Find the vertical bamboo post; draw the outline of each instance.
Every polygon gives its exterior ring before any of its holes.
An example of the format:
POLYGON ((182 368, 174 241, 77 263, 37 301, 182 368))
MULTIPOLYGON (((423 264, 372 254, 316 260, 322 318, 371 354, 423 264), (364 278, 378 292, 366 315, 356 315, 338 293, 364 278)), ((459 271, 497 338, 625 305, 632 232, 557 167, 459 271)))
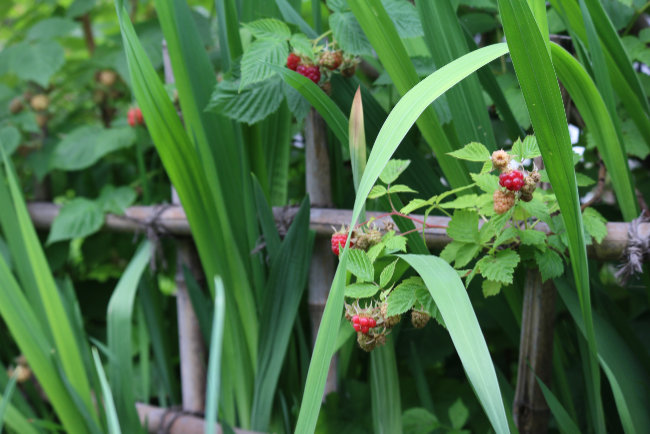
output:
MULTIPOLYGON (((333 206, 332 199, 330 176, 330 164, 327 140, 327 131, 325 123, 321 116, 312 108, 309 112, 306 122, 305 131, 305 156, 306 190, 309 195, 312 207, 320 207, 327 208, 333 206)), ((330 287, 334 277, 335 259, 331 251, 330 239, 326 236, 317 236, 314 243, 314 248, 309 273, 308 302, 312 326, 312 347, 316 338, 329 292, 330 287)), ((335 356, 331 362, 326 384, 324 396, 337 389, 336 369, 337 360, 335 356)))
POLYGON ((551 279, 543 283, 541 275, 538 270, 528 270, 524 287, 524 291, 518 372, 515 396, 513 404, 513 414, 515 422, 521 434, 543 434, 547 432, 550 412, 538 383, 536 377, 548 385, 551 379, 554 319, 555 313, 555 288, 551 279))
MULTIPOLYGON (((206 351, 198 321, 189 296, 187 286, 183 274, 183 267, 187 267, 197 278, 202 275, 202 270, 192 242, 188 240, 180 240, 177 244, 177 266, 175 280, 177 287, 176 297, 177 301, 177 313, 181 376, 182 406, 184 411, 194 413, 204 413, 205 405, 206 367, 205 361, 206 351)), ((174 77, 167 48, 166 41, 163 40, 163 60, 166 83, 174 83, 174 77)), ((172 187, 172 203, 180 206, 180 200, 174 187, 172 187)))

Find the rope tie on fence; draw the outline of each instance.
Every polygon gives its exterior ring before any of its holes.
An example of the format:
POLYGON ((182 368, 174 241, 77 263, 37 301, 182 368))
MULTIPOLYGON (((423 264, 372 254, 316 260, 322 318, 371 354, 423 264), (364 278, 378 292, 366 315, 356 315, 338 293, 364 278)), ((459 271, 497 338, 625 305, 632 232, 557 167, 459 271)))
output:
MULTIPOLYGON (((167 263, 164 255, 162 251, 162 246, 160 240, 161 237, 169 234, 165 227, 161 223, 161 218, 165 211, 175 206, 170 204, 154 205, 154 211, 151 217, 143 221, 132 219, 131 220, 136 221, 141 227, 146 237, 151 243, 153 247, 153 253, 150 260, 150 266, 153 272, 156 270, 156 259, 160 258, 163 268, 167 269, 167 263)), ((136 231, 134 238, 138 235, 140 231, 136 231)))
POLYGON ((639 232, 639 228, 640 224, 650 221, 650 220, 644 211, 638 218, 631 221, 628 226, 628 243, 623 253, 623 263, 619 268, 615 275, 621 284, 625 285, 630 277, 634 275, 642 272, 644 260, 650 256, 650 237, 643 238, 639 232))
POLYGON ((202 418, 204 418, 204 414, 200 412, 194 412, 186 410, 183 410, 181 406, 173 406, 165 409, 163 413, 160 418, 160 425, 157 434, 171 434, 171 430, 173 425, 180 417, 185 416, 192 416, 202 418), (167 420, 167 417, 171 415, 171 419, 167 420))

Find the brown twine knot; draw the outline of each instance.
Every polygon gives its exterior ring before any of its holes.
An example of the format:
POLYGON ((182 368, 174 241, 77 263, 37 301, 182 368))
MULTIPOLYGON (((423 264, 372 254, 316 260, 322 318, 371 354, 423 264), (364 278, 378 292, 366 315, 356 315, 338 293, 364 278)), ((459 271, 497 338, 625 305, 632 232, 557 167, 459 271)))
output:
POLYGON ((650 220, 644 211, 640 216, 629 223, 628 230, 628 243, 623 253, 623 263, 619 268, 615 275, 621 285, 625 285, 631 276, 641 273, 643 268, 643 263, 646 258, 650 256, 650 237, 644 238, 640 235, 639 230, 640 224, 650 221, 650 220))

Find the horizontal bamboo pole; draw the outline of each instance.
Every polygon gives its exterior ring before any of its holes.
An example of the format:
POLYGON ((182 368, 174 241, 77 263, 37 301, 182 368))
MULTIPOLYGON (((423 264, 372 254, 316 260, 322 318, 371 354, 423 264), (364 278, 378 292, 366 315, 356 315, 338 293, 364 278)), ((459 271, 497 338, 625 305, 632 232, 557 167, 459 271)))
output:
MULTIPOLYGON (((140 403, 136 403, 136 408, 142 425, 147 427, 147 431, 153 434, 162 432, 170 434, 205 434, 205 424, 204 419, 198 416, 190 414, 140 403)), ((256 432, 243 430, 237 428, 233 428, 234 433, 239 434, 256 434, 256 432)), ((224 432, 218 424, 214 434, 221 434, 224 432)))
MULTIPOLYGON (((149 228, 174 235, 191 235, 190 229, 183 208, 177 205, 162 205, 158 206, 134 206, 127 209, 124 216, 109 214, 106 218, 105 229, 120 232, 128 232, 145 231, 149 228)), ((607 224, 608 234, 602 242, 588 247, 588 252, 591 257, 602 260, 619 260, 628 242, 628 223, 611 222, 607 224)), ((346 210, 311 208, 310 228, 320 235, 332 234, 332 227, 339 228, 350 223, 352 211, 346 210)), ((51 203, 33 202, 28 204, 28 209, 36 227, 40 229, 48 229, 59 212, 59 206, 51 203)), ((451 241, 443 228, 426 228, 425 233, 426 244, 430 248, 441 249, 451 241)), ((296 213, 298 208, 288 207, 277 207, 272 210, 280 230, 286 230, 296 213)), ((428 225, 446 226, 450 219, 446 217, 430 216, 426 220, 428 225)), ((650 223, 640 223, 639 228, 639 235, 644 238, 650 237, 650 223)), ((391 217, 384 217, 375 221, 381 229, 384 223, 390 221, 391 217)), ((367 212, 367 218, 377 217, 384 214, 377 212, 367 212)), ((548 231, 548 226, 539 223, 537 229, 548 231)), ((421 224, 415 223, 416 227, 421 228, 421 224)), ((414 215, 421 220, 422 216, 414 215)))

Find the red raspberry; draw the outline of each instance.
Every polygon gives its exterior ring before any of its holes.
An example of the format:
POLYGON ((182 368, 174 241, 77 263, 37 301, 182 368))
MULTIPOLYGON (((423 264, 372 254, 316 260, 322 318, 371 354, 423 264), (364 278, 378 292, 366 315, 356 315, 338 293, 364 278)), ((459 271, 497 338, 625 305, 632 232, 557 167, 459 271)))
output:
POLYGON ((359 324, 360 319, 358 315, 354 315, 352 318, 352 323, 355 324, 359 324))
POLYGON ((368 324, 370 328, 372 328, 376 327, 376 320, 373 318, 369 318, 369 324, 368 324))
MULTIPOLYGON (((344 246, 347 240, 348 235, 347 232, 337 232, 332 235, 331 242, 331 246, 332 252, 339 257, 340 251, 344 246)), ((350 247, 353 247, 354 244, 351 240, 350 247)))
POLYGON ((133 127, 137 125, 143 124, 143 116, 141 110, 142 109, 136 107, 136 108, 130 108, 127 114, 127 118, 129 125, 133 127))
POLYGON ((361 317, 359 322, 362 327, 368 327, 369 325, 369 319, 366 317, 361 317))
POLYGON ((288 56, 287 60, 286 65, 290 70, 296 71, 297 68, 301 60, 301 58, 297 55, 291 52, 288 56))
POLYGON ((516 170, 512 170, 512 171, 501 173, 499 177, 499 184, 504 187, 511 191, 519 191, 524 184, 524 176, 520 171, 516 170))
POLYGON ((317 84, 320 80, 321 76, 320 71, 318 67, 314 65, 298 65, 296 71, 300 74, 308 78, 317 84))
POLYGON ((361 326, 357 323, 353 324, 353 326, 354 330, 358 332, 361 331, 361 326))
POLYGON ((367 326, 361 326, 361 331, 363 334, 367 334, 369 330, 369 327, 367 326))

